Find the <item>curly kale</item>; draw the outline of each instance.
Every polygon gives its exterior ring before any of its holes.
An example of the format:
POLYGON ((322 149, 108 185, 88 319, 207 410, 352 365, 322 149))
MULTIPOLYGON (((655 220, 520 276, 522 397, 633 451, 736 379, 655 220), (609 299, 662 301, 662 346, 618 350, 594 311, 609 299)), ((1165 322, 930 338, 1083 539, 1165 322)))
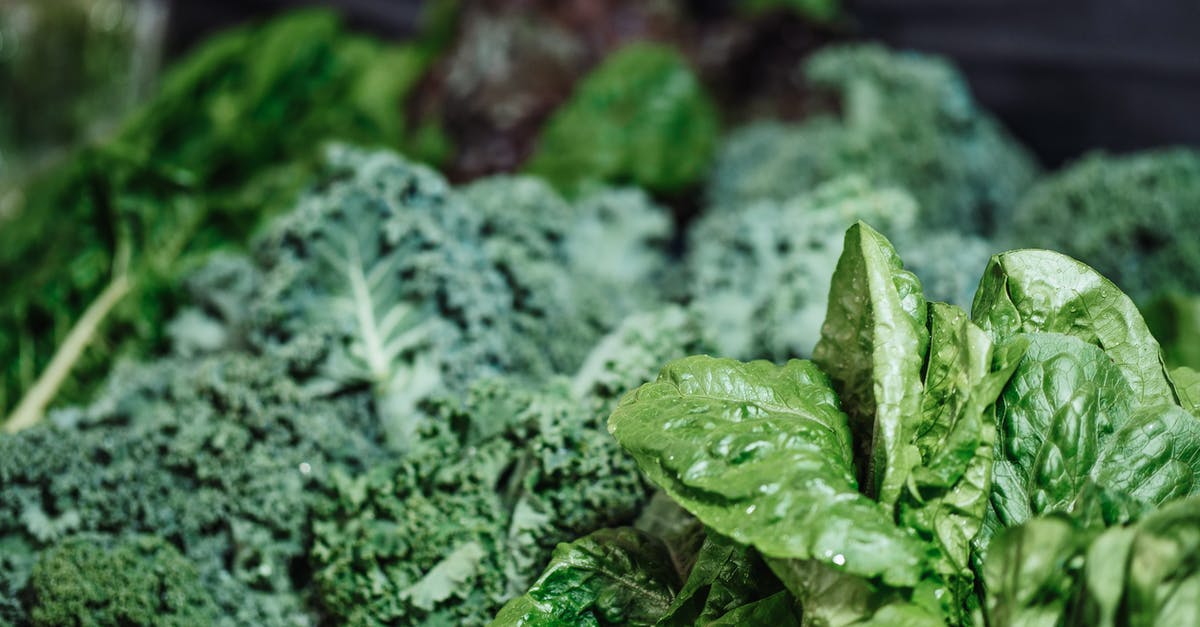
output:
POLYGON ((925 228, 949 228, 972 233, 987 233, 1005 218, 1038 171, 1030 156, 975 104, 962 77, 945 59, 921 54, 889 51, 878 45, 858 44, 828 47, 813 55, 804 66, 807 79, 815 89, 835 95, 841 104, 839 115, 816 115, 800 124, 756 123, 732 134, 720 151, 709 188, 709 202, 719 208, 737 209, 757 199, 785 200, 820 183, 845 174, 859 173, 876 183, 902 187, 912 193, 921 208, 920 221, 925 228))
POLYGON ((0 279, 8 295, 0 306, 0 415, 12 410, 16 428, 35 422, 52 402, 82 401, 102 381, 110 361, 124 355, 143 356, 165 346, 164 327, 181 298, 174 287, 195 256, 221 246, 240 246, 263 216, 288 208, 310 177, 320 143, 333 139, 403 147, 407 137, 399 107, 428 62, 430 51, 417 44, 399 47, 347 33, 333 12, 304 11, 218 35, 191 53, 165 75, 157 94, 131 117, 113 138, 84 150, 23 190, 22 199, 0 232, 0 279))
POLYGON ((1200 219, 1196 219, 1200 200, 1200 151, 1179 148, 1152 151, 1126 156, 1111 156, 1100 153, 1092 154, 1040 182, 1021 199, 1005 234, 1015 245, 1041 247, 1062 251, 1091 265, 1139 301, 1164 290, 1200 291, 1200 219))
POLYGON ((602 189, 569 204, 542 182, 519 177, 488 179, 457 192, 432 170, 409 163, 389 152, 334 148, 325 180, 290 214, 279 219, 255 247, 263 287, 254 304, 252 339, 258 350, 292 362, 292 374, 327 396, 364 387, 375 391, 377 413, 393 449, 406 450, 422 426, 421 400, 440 390, 461 390, 481 376, 506 375, 536 379, 577 369, 592 346, 629 313, 659 300, 649 285, 662 273, 666 258, 661 249, 670 221, 641 193, 602 189), (599 265, 597 247, 624 258, 599 265), (628 283, 637 282, 642 290, 629 290, 628 283))
POLYGON ((565 382, 534 390, 507 379, 485 379, 473 385, 465 402, 445 401, 442 409, 449 423, 469 426, 469 430, 497 434, 372 469, 366 476, 341 481, 328 507, 316 514, 314 557, 319 593, 327 611, 352 624, 482 624, 506 599, 523 591, 556 544, 595 529, 633 519, 648 493, 632 461, 620 453, 597 415, 587 414, 571 396, 565 382))
POLYGON ((79 534, 69 538, 42 553, 31 575, 30 586, 31 605, 30 620, 35 625, 158 625, 184 627, 217 622, 217 607, 202 585, 196 567, 172 545, 154 536, 130 536, 120 540, 79 534))
POLYGON ((47 422, 0 441, 0 546, 14 549, 17 559, 0 561, 0 614, 20 604, 14 597, 29 583, 33 556, 78 533, 105 533, 121 538, 150 533, 167 541, 194 564, 203 586, 228 624, 290 625, 311 623, 302 595, 309 579, 304 559, 310 542, 308 518, 321 485, 327 483, 335 467, 356 473, 377 459, 376 430, 365 399, 350 396, 319 401, 290 380, 280 360, 228 353, 214 357, 166 360, 120 369, 91 406, 59 411, 47 422))
POLYGON ((465 199, 482 217, 483 249, 511 288, 516 306, 513 314, 517 333, 528 340, 520 348, 530 351, 530 356, 519 360, 532 375, 574 371, 602 334, 615 326, 629 313, 655 304, 659 299, 652 286, 664 275, 667 261, 663 246, 671 234, 670 217, 641 191, 599 188, 587 190, 573 204, 565 201, 545 183, 536 178, 503 176, 482 180, 463 189, 465 199), (530 367, 540 365, 546 370, 541 373, 530 367))
POLYGON ((632 460, 621 453, 605 427, 603 418, 621 392, 650 377, 663 355, 683 355, 699 349, 699 338, 689 317, 677 307, 633 316, 598 346, 574 381, 558 378, 535 386, 507 378, 486 378, 473 383, 465 399, 443 398, 430 401, 441 419, 424 431, 424 444, 403 460, 377 466, 358 478, 341 477, 314 521, 313 575, 325 611, 349 624, 483 625, 505 601, 523 592, 548 560, 556 544, 607 526, 632 521, 650 495, 632 460))

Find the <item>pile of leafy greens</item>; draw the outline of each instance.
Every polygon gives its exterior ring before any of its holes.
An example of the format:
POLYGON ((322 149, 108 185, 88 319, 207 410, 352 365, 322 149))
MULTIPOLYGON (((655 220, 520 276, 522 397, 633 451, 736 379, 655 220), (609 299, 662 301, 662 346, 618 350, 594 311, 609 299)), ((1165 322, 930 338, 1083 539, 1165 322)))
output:
POLYGON ((189 304, 165 326, 172 355, 118 367, 90 404, 55 409, 47 420, 0 441, 0 623, 63 624, 91 615, 142 625, 151 614, 182 624, 480 623, 528 586, 558 542, 633 520, 650 496, 647 482, 606 431, 603 420, 620 394, 652 376, 659 363, 705 349, 691 313, 657 298, 654 286, 665 273, 665 210, 636 190, 594 189, 572 203, 535 178, 496 177, 455 190, 437 173, 390 153, 336 146, 328 150, 311 191, 255 238, 252 257, 226 253, 212 257, 183 283, 189 304), (96 571, 120 567, 123 579, 88 583, 96 571), (646 287, 641 297, 626 292, 630 283, 646 287))
POLYGON ((209 250, 240 246, 264 217, 287 210, 311 179, 323 140, 342 140, 401 148, 435 160, 427 134, 406 126, 402 102, 436 52, 432 37, 397 46, 347 32, 333 13, 314 10, 289 14, 270 22, 231 30, 208 40, 168 71, 154 97, 125 121, 113 137, 82 150, 26 186, 0 231, 0 280, 6 287, 0 314, 0 413, 9 415, 9 431, 35 423, 53 402, 83 401, 104 377, 113 358, 150 355, 164 347, 164 327, 181 298, 174 288, 209 250))
MULTIPOLYGON (((1196 155, 1183 149, 1124 158, 1092 157, 1036 184, 1037 165, 972 98, 962 77, 944 60, 867 45, 828 47, 804 65, 810 87, 836 104, 797 123, 760 122, 735 132, 718 148, 719 115, 701 80, 704 64, 664 44, 625 44, 597 65, 550 116, 523 174, 486 177, 460 186, 393 151, 436 164, 450 150, 441 128, 408 100, 452 33, 456 2, 435 1, 418 39, 398 47, 347 32, 331 13, 309 10, 216 36, 173 68, 157 96, 105 142, 86 148, 30 186, 0 232, 0 409, 15 416, 0 439, 0 624, 323 625, 1132 625, 1200 623, 1200 365, 1189 203, 1200 187, 1196 155), (1002 239, 1057 247, 1099 268, 1044 249, 990 255, 1002 239), (703 213, 692 223, 686 201, 713 161, 703 213), (1121 288, 1141 299, 1171 288, 1140 311, 1121 288)), ((839 18, 835 1, 739 1, 746 16, 793 10, 825 23, 839 18)))
POLYGON ((669 362, 655 380, 624 396, 609 419, 609 430, 652 482, 679 507, 630 527, 602 530, 558 547, 542 576, 498 615, 495 625, 620 624, 647 625, 841 625, 1190 624, 1195 621, 1200 575, 1194 556, 1200 536, 1200 421, 1195 400, 1197 374, 1187 369, 1165 371, 1158 346, 1131 300, 1094 270, 1063 255, 1034 249, 993 256, 976 294, 971 315, 952 305, 926 300, 919 280, 905 268, 888 240, 860 221, 847 231, 831 285, 827 317, 811 361, 767 362, 696 356, 669 362))

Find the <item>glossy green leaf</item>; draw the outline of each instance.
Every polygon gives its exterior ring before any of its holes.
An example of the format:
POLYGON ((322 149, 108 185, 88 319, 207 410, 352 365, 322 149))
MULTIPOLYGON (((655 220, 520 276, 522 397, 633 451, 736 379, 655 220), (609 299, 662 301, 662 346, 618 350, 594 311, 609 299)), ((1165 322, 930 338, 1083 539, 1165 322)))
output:
POLYGON ((1132 388, 1137 402, 1143 404, 1170 403, 1174 400, 1162 363, 1160 348, 1134 303, 1111 282, 1086 265, 1062 254, 1040 250, 1017 250, 992 257, 977 292, 972 311, 973 319, 996 340, 1023 333, 1045 332, 1066 334, 1100 347, 1121 372, 1132 388))
POLYGON ((1128 611, 1127 624, 1139 627, 1159 625, 1200 625, 1200 561, 1196 560, 1200 552, 1200 499, 1192 498, 1168 505, 1139 523, 1131 548, 1128 566, 1128 578, 1124 606, 1128 611))
POLYGON ((1196 493, 1200 488, 1200 421, 1177 405, 1159 404, 1137 407, 1134 394, 1117 367, 1102 349, 1070 336, 1054 334, 1030 334, 1030 347, 998 403, 998 438, 992 504, 998 522, 1011 527, 1042 512, 1064 511, 1107 525, 1129 518, 1143 508, 1137 503, 1160 504, 1196 493), (1090 490, 1102 498, 1087 507, 1081 501, 1090 490), (1088 508, 1100 510, 1089 514, 1088 508))
POLYGON ((1200 420, 1178 406, 1168 405, 1140 409, 1132 415, 1127 423, 1106 442, 1091 475, 1100 485, 1123 492, 1148 503, 1161 504, 1200 492, 1200 420))
POLYGON ((939 550, 933 568, 950 593, 940 597, 944 610, 958 617, 973 588, 970 567, 971 544, 982 528, 991 488, 995 431, 993 406, 1026 349, 1024 341, 1010 342, 993 353, 990 339, 958 307, 932 302, 929 311, 931 337, 929 358, 926 365, 921 420, 917 428, 916 443, 922 460, 909 477, 909 489, 900 498, 900 521, 930 540, 939 550))
POLYGON ((712 529, 773 558, 822 560, 845 572, 880 578, 893 585, 915 585, 924 549, 919 539, 896 527, 881 506, 858 493, 855 484, 848 425, 825 375, 810 362, 794 360, 781 367, 764 361, 747 363, 696 355, 669 363, 656 380, 627 395, 610 418, 609 429, 651 480, 712 529))
POLYGON ((1200 565, 1195 558, 1200 549, 1200 499, 1194 497, 1170 503, 1135 524, 1110 528, 1101 533, 1080 525, 1079 519, 1059 514, 1037 518, 1000 534, 987 558, 985 569, 988 625, 1087 625, 1091 627, 1194 625, 1200 621, 1200 565))
POLYGON ((1000 398, 997 407, 997 438, 992 505, 1003 525, 1019 524, 1039 512, 1066 509, 1082 486, 1099 456, 1102 443, 1127 421, 1132 410, 1133 392, 1119 370, 1101 349, 1076 338, 1057 334, 1030 334, 1028 349, 1000 398))
POLYGON ((1083 561, 1080 556, 1090 536, 1081 532, 1073 522, 1065 517, 1055 516, 1035 519, 1003 533, 994 541, 986 561, 983 574, 987 589, 986 609, 989 625, 1033 627, 1057 627, 1063 624, 1063 617, 1077 588, 1083 561))
MULTIPOLYGON (((717 534, 710 533, 701 547, 696 561, 685 583, 665 616, 659 621, 658 625, 686 627, 694 625, 709 625, 723 618, 728 622, 732 615, 753 614, 755 610, 740 609, 781 592, 782 586, 753 548, 738 544, 717 534)), ((774 613, 779 611, 774 603, 769 605, 774 613)))
POLYGON ((657 539, 631 528, 599 530, 572 543, 559 545, 546 569, 527 594, 508 602, 492 623, 493 627, 508 626, 548 627, 566 625, 653 625, 667 610, 679 586, 665 547, 657 539))
POLYGON ((921 410, 921 371, 928 344, 925 303, 919 280, 904 268, 890 243, 883 236, 860 221, 847 230, 843 250, 832 279, 828 311, 820 340, 814 351, 814 359, 830 376, 847 413, 854 436, 860 479, 867 493, 889 508, 895 504, 910 469, 920 461, 918 451, 910 444, 921 410))
POLYGON ((734 609, 723 616, 711 622, 707 623, 707 627, 740 627, 746 625, 770 625, 774 627, 801 627, 801 622, 795 601, 787 591, 780 591, 768 597, 747 604, 734 609))

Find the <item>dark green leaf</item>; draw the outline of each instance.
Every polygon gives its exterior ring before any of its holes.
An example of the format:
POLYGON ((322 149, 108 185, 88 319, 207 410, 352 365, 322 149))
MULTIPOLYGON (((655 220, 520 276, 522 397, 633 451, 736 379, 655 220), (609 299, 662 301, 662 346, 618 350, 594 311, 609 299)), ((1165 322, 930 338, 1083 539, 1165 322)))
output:
POLYGON ((1000 398, 997 408, 997 455, 991 500, 996 514, 1004 525, 1019 524, 1036 513, 1067 508, 1088 478, 1099 457, 1102 444, 1128 420, 1133 401, 1133 393, 1120 371, 1100 348, 1073 337, 1054 334, 1030 334, 1028 349, 1000 398))
POLYGON ((996 538, 988 555, 983 574, 987 589, 986 610, 990 625, 1033 627, 1057 627, 1062 624, 1072 598, 1076 594, 1083 565, 1082 553, 1090 537, 1065 517, 1055 516, 1035 519, 1007 531, 996 538))
POLYGON ((931 345, 926 371, 921 423, 917 427, 916 443, 921 455, 921 464, 914 468, 909 480, 909 490, 900 497, 900 521, 930 540, 939 550, 933 565, 945 588, 940 601, 946 611, 957 616, 973 590, 970 566, 971 544, 981 530, 991 489, 995 430, 993 405, 1026 349, 1024 341, 1011 342, 994 353, 988 336, 973 324, 962 309, 940 303, 930 304, 931 345))
POLYGON ((527 171, 544 177, 561 189, 574 190, 583 181, 632 182, 649 189, 669 191, 679 189, 696 181, 708 169, 718 126, 714 106, 685 59, 673 48, 640 42, 614 53, 580 82, 570 99, 552 115, 528 164, 527 171))
POLYGON ((509 626, 548 627, 563 625, 653 625, 667 610, 679 586, 665 547, 657 539, 631 528, 600 530, 572 543, 559 545, 545 571, 527 594, 508 603, 492 623, 493 627, 509 626))
POLYGON ((664 626, 710 625, 719 619, 731 620, 731 614, 739 615, 751 611, 744 608, 782 590, 782 586, 753 548, 738 544, 717 534, 710 533, 699 551, 696 563, 668 612, 657 624, 664 626))

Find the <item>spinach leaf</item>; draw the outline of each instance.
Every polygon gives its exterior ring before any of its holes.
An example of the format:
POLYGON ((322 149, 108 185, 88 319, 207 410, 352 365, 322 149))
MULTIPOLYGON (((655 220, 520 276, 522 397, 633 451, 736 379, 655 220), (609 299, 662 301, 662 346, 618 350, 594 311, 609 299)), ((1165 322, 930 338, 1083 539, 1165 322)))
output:
POLYGON ((1018 250, 994 256, 985 272, 975 298, 972 313, 974 321, 997 340, 1023 333, 1045 332, 1065 334, 1100 347, 1115 364, 1131 387, 1139 404, 1174 403, 1174 398, 1163 366, 1160 348, 1133 302, 1113 284, 1087 265, 1061 254, 1042 250, 1018 250))
POLYGON ((1156 504, 1161 504, 1200 492, 1200 420, 1177 406, 1167 405, 1140 409, 1130 417, 1129 421, 1105 444, 1092 471, 1092 476, 1100 485, 1123 492, 1137 499, 1156 504))
POLYGON ((945 588, 933 598, 941 598, 944 611, 959 617, 973 591, 970 561, 972 540, 979 534, 988 506, 988 496, 991 489, 995 427, 992 407, 1015 369, 1025 349, 1024 340, 1011 342, 994 352, 989 337, 969 320, 965 312, 951 305, 932 303, 929 310, 931 340, 929 358, 925 369, 921 419, 914 440, 921 455, 921 464, 914 468, 908 480, 908 490, 900 497, 900 523, 913 529, 938 548, 933 567, 945 588))
POLYGON ((1090 538, 1069 518, 1057 515, 1032 520, 998 535, 988 555, 983 572, 987 592, 986 611, 990 625, 1018 625, 1030 627, 1055 627, 1062 625, 1072 599, 1077 595, 1083 565, 1080 556, 1090 538))
POLYGON ((799 619, 795 601, 786 591, 780 591, 770 596, 736 608, 714 621, 707 623, 707 627, 739 627, 745 625, 771 625, 775 627, 800 627, 802 623, 799 619))
POLYGON ((493 622, 492 626, 519 625, 528 627, 569 625, 652 625, 666 612, 679 586, 665 547, 655 538, 632 528, 599 530, 574 542, 559 545, 545 571, 528 592, 505 605, 493 622))
POLYGON ((723 619, 727 622, 736 616, 768 611, 786 617, 787 613, 780 610, 792 606, 790 596, 781 609, 776 601, 760 607, 759 602, 780 593, 783 588, 759 555, 751 548, 710 532, 700 550, 695 565, 667 613, 657 624, 665 627, 672 626, 712 625, 723 619), (751 605, 758 610, 745 609, 751 605))
MULTIPOLYGON (((1017 525, 1039 513, 1056 511, 1081 513, 1081 496, 1093 489, 1106 493, 1110 503, 1099 506, 1106 511, 1136 511, 1138 507, 1120 500, 1159 504, 1195 493, 1200 487, 1200 421, 1173 403, 1137 407, 1135 394, 1116 365, 1100 348, 1065 334, 1029 334, 1030 347, 998 402, 998 437, 991 513, 1005 526, 1017 525)), ((1116 513, 1103 514, 1096 518, 1105 523, 1123 517, 1116 513)))
POLYGON ((1196 560, 1200 552, 1200 499, 1191 498, 1171 504, 1152 514, 1139 524, 1131 546, 1127 569, 1128 577, 1123 606, 1128 612, 1122 623, 1139 626, 1164 625, 1189 625, 1200 624, 1200 561, 1196 560))
POLYGON ((1029 334, 1029 348, 997 403, 997 436, 993 491, 991 497, 994 512, 1005 526, 1020 524, 1036 513, 1065 510, 1075 498, 1099 457, 1102 443, 1127 421, 1132 410, 1133 392, 1118 368, 1101 349, 1076 338, 1057 334, 1029 334))
POLYGON ((1102 532, 1081 525, 1077 518, 1059 514, 1036 518, 999 534, 988 555, 985 567, 987 624, 1044 626, 1072 625, 1117 626, 1192 625, 1200 621, 1200 565, 1195 558, 1200 549, 1200 498, 1193 497, 1172 502, 1133 525, 1113 527, 1102 532))
POLYGON ((745 363, 700 355, 668 363, 656 380, 627 395, 610 418, 609 429, 649 478, 714 531, 755 548, 766 557, 821 561, 837 571, 881 579, 890 585, 913 586, 918 582, 925 547, 918 539, 895 526, 883 508, 857 492, 852 465, 850 431, 826 376, 810 362, 794 360, 781 367, 764 361, 745 363))
POLYGON ((832 279, 826 321, 812 358, 829 374, 850 419, 860 480, 868 494, 890 509, 894 505, 911 468, 920 461, 918 452, 911 446, 916 421, 920 415, 921 391, 920 375, 929 340, 926 325, 926 305, 918 278, 904 270, 895 250, 883 236, 860 221, 847 230, 843 250, 832 279))

